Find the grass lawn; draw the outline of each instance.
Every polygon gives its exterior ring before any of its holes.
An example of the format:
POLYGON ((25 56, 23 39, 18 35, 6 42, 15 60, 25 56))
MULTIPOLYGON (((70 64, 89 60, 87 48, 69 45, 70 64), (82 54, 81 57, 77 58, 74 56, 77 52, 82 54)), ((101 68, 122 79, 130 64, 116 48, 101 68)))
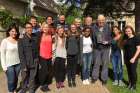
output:
MULTIPOLYGON (((109 75, 110 77, 108 81, 107 87, 111 93, 140 93, 140 61, 137 68, 137 73, 138 77, 136 78, 138 79, 137 83, 137 87, 136 91, 133 91, 133 92, 128 89, 127 90, 127 85, 123 86, 125 87, 114 86, 112 85, 113 79, 112 65, 110 65, 110 70, 109 75)), ((125 84, 127 84, 128 83, 128 79, 126 67, 124 64, 124 70, 123 75, 125 84)))

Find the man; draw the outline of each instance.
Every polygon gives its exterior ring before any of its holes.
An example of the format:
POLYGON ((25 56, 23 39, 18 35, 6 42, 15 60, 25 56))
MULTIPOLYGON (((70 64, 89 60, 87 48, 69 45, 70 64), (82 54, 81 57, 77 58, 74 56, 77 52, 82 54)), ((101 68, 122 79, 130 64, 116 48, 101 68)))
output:
POLYGON ((58 26, 63 26, 66 32, 69 28, 69 27, 65 20, 65 15, 60 15, 58 19, 58 21, 56 21, 55 25, 56 29, 58 26))
POLYGON ((33 26, 33 30, 32 33, 40 32, 40 28, 38 24, 37 23, 37 18, 35 16, 31 16, 29 21, 32 25, 33 26))
POLYGON ((93 82, 94 82, 99 79, 100 67, 101 66, 102 66, 101 73, 101 77, 102 83, 103 85, 107 83, 108 76, 108 72, 109 56, 110 49, 111 39, 111 32, 108 25, 107 25, 105 21, 107 20, 105 19, 104 15, 99 15, 97 20, 97 24, 94 25, 93 30, 94 28, 93 33, 93 43, 95 50, 94 48, 95 60, 92 74, 93 78, 93 82))
POLYGON ((22 81, 20 93, 26 93, 26 89, 29 88, 29 93, 35 93, 36 87, 35 77, 37 72, 37 69, 39 58, 38 40, 35 34, 32 33, 33 29, 32 24, 30 23, 26 23, 25 28, 25 33, 23 37, 23 38, 20 39, 18 43, 19 56, 21 63, 21 73, 22 81))

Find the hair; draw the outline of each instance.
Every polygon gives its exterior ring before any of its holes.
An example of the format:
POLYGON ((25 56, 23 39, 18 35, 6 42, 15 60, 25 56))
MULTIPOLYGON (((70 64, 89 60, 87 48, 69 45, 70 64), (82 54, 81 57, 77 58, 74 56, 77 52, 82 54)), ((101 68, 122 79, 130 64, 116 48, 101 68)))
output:
POLYGON ((29 22, 26 22, 24 26, 25 28, 27 24, 31 25, 31 26, 33 25, 29 22))
POLYGON ((35 16, 30 16, 30 20, 33 19, 37 20, 37 17, 35 16))
POLYGON ((89 29, 90 31, 90 37, 92 34, 91 35, 92 31, 92 28, 88 26, 84 27, 85 28, 81 31, 84 32, 85 32, 85 30, 89 29))
POLYGON ((52 16, 47 16, 46 19, 49 19, 47 18, 51 17, 53 21, 53 17, 52 16))
POLYGON ((74 24, 76 22, 81 22, 81 19, 79 18, 75 18, 74 20, 74 24))
POLYGON ((122 33, 120 28, 119 27, 115 25, 116 26, 113 26, 111 30, 112 31, 112 35, 114 38, 115 35, 113 31, 114 28, 117 28, 118 29, 120 34, 122 33))
POLYGON ((10 36, 9 32, 13 29, 15 29, 17 33, 16 39, 19 39, 19 34, 20 36, 19 29, 15 24, 10 26, 9 27, 6 32, 6 37, 9 37, 10 36))
MULTIPOLYGON (((72 33, 71 29, 70 29, 67 34, 68 34, 68 37, 72 35, 72 33)), ((76 37, 79 37, 80 35, 80 34, 77 30, 75 33, 76 37)), ((71 24, 71 26, 74 25, 76 28, 76 25, 74 24, 71 24)))

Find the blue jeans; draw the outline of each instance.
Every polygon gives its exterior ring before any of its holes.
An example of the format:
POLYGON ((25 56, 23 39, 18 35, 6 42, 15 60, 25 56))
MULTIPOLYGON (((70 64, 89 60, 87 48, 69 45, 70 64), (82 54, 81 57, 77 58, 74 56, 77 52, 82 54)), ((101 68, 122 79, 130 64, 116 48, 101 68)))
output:
POLYGON ((20 64, 16 64, 16 65, 11 66, 7 68, 6 74, 8 82, 8 91, 10 92, 14 92, 14 91, 17 87, 18 81, 18 77, 20 70, 20 64))
POLYGON ((119 51, 115 51, 117 52, 112 53, 112 60, 113 70, 114 76, 114 80, 122 80, 123 76, 123 70, 121 58, 121 52, 119 51))
POLYGON ((92 60, 92 54, 93 56, 92 52, 88 53, 83 53, 83 63, 82 68, 83 80, 89 79, 90 75, 90 72, 92 60))

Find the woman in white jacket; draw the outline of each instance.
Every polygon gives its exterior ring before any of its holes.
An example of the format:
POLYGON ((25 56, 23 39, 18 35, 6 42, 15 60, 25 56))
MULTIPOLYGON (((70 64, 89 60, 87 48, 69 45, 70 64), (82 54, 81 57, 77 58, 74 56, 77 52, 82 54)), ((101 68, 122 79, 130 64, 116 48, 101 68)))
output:
POLYGON ((17 87, 18 80, 18 76, 20 71, 20 62, 18 52, 17 41, 18 43, 19 32, 16 26, 11 26, 7 31, 7 36, 6 38, 2 40, 0 48, 1 50, 1 64, 4 71, 7 77, 8 89, 9 93, 14 93, 17 87))

